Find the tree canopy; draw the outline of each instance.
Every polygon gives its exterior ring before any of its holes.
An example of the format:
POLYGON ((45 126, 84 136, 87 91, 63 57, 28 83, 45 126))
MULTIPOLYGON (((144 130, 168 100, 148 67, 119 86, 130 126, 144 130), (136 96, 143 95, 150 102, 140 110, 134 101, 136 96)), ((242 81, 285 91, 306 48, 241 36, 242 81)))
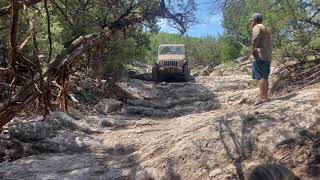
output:
POLYGON ((270 0, 262 1, 245 0, 235 1, 225 1, 214 1, 213 4, 219 6, 223 13, 223 25, 225 29, 225 36, 231 37, 235 41, 246 46, 250 46, 250 30, 248 22, 252 14, 256 12, 260 12, 264 15, 264 19, 263 23, 269 27, 272 30, 274 50, 278 50, 283 54, 290 56, 300 61, 306 60, 308 56, 318 54, 319 50, 319 42, 320 0, 314 0, 303 1, 297 0, 288 0, 274 1, 270 0))
POLYGON ((9 1, 1 0, 0 15, 1 24, 0 33, 1 46, 4 51, 2 56, 0 72, 3 92, 8 92, 3 94, 4 103, 0 105, 0 128, 9 121, 28 103, 38 97, 40 104, 44 104, 44 110, 48 112, 53 83, 59 88, 60 109, 66 110, 66 99, 69 73, 85 68, 91 67, 88 74, 102 77, 113 81, 117 78, 109 78, 118 73, 98 72, 97 68, 115 64, 116 70, 121 61, 126 61, 128 56, 140 56, 142 51, 132 52, 132 49, 144 47, 145 38, 138 35, 146 26, 156 32, 159 18, 167 18, 183 35, 194 20, 195 4, 193 0, 186 1, 182 0, 175 1, 165 0, 82 0, 75 1, 61 0, 23 0, 13 0, 9 1))

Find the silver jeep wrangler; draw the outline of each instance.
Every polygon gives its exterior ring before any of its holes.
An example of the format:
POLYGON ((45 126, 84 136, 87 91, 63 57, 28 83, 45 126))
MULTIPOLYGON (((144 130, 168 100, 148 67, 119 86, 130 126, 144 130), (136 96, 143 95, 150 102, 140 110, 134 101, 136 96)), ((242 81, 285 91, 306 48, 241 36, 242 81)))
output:
POLYGON ((158 55, 158 59, 156 64, 152 69, 152 77, 153 81, 159 82, 164 80, 164 77, 169 76, 182 76, 184 81, 189 81, 190 79, 190 67, 186 59, 185 45, 181 44, 165 44, 159 46, 158 55))

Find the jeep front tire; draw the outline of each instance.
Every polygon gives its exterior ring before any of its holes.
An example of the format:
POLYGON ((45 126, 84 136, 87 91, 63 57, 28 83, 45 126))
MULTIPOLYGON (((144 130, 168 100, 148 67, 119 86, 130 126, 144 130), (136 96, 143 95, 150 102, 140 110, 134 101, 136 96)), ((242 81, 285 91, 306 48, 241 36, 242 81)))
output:
POLYGON ((188 63, 185 63, 183 67, 183 73, 184 81, 186 82, 190 81, 190 72, 191 74, 190 69, 190 65, 189 67, 188 63))
POLYGON ((156 82, 159 82, 160 80, 158 68, 157 66, 153 66, 152 71, 152 80, 156 82))

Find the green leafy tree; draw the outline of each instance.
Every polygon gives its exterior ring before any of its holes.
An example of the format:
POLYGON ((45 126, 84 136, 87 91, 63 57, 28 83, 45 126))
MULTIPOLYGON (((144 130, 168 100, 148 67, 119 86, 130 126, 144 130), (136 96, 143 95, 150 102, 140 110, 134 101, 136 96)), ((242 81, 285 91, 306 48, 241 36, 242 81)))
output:
POLYGON ((223 0, 215 2, 221 4, 220 8, 223 12, 223 25, 225 29, 225 33, 224 36, 231 37, 236 42, 244 46, 238 46, 238 48, 242 49, 250 46, 250 29, 248 21, 253 13, 258 12, 262 13, 264 16, 264 24, 270 28, 272 32, 274 49, 284 55, 292 57, 300 61, 304 61, 309 56, 313 54, 318 54, 314 51, 320 52, 315 49, 317 42, 317 32, 319 28, 319 16, 320 12, 319 7, 319 1, 317 0, 304 1, 294 0, 274 1, 270 0, 262 1, 247 0, 235 1, 228 1, 223 0))
POLYGON ((185 44, 186 48, 187 58, 191 63, 196 64, 208 65, 209 64, 216 64, 220 63, 219 54, 219 48, 217 44, 217 40, 211 37, 201 38, 188 37, 175 34, 160 33, 158 34, 150 34, 150 38, 151 42, 150 45, 150 50, 147 51, 146 56, 147 61, 151 64, 155 63, 157 59, 159 45, 164 44, 185 44))

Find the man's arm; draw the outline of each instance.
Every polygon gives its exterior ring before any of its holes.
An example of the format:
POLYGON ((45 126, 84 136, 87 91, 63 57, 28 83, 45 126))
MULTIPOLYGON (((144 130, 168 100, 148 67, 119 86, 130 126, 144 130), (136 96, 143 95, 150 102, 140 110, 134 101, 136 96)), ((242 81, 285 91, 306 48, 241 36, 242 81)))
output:
POLYGON ((259 38, 261 31, 262 30, 258 27, 256 25, 253 29, 252 38, 252 54, 255 58, 258 57, 258 53, 257 50, 259 43, 260 39, 259 38))

